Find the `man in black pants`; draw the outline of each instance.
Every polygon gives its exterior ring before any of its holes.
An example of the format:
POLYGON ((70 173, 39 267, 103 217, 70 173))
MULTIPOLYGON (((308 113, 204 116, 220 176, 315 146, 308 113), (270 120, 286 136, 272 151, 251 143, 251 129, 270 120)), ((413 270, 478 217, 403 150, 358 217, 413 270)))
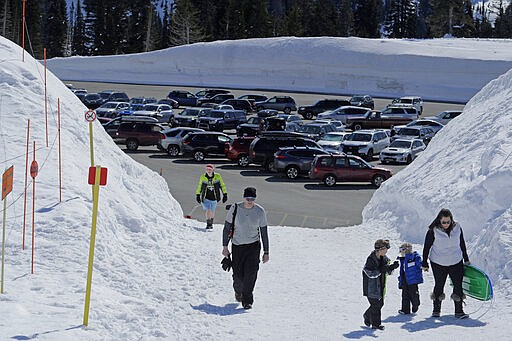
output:
POLYGON ((241 203, 237 203, 231 207, 227 214, 223 234, 223 249, 222 253, 225 257, 229 257, 230 253, 228 248, 228 244, 230 239, 230 232, 233 228, 232 241, 232 257, 233 279, 233 287, 235 291, 235 299, 239 302, 241 302, 244 309, 251 309, 253 304, 253 292, 257 277, 259 267, 261 247, 260 240, 260 235, 264 252, 262 260, 265 264, 269 259, 269 248, 267 228, 267 220, 265 211, 262 206, 255 203, 256 193, 256 188, 249 187, 244 190, 243 196, 245 200, 241 203))

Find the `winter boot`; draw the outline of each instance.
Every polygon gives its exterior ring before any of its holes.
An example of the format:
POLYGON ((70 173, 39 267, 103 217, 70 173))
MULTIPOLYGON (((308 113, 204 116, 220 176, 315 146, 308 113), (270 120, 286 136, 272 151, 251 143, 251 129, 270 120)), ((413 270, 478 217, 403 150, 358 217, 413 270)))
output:
POLYGON ((444 293, 443 292, 440 296, 436 297, 434 293, 431 294, 431 298, 433 301, 433 308, 432 317, 438 317, 440 316, 441 308, 441 304, 445 297, 444 293))
POLYGON ((470 316, 463 311, 463 305, 465 296, 464 294, 462 298, 456 294, 452 294, 451 297, 454 302, 455 308, 455 317, 460 319, 464 319, 469 317, 470 316))
POLYGON ((238 302, 242 302, 243 297, 241 293, 235 292, 235 300, 238 302))
POLYGON ((213 218, 209 219, 207 219, 206 229, 213 229, 213 218))

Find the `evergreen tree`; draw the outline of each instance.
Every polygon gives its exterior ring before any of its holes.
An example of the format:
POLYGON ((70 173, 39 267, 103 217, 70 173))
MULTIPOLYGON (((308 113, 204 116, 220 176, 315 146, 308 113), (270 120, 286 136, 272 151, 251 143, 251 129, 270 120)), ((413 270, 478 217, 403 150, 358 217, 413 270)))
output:
POLYGON ((376 38, 380 37, 380 30, 379 32, 380 21, 379 19, 381 15, 382 11, 383 4, 381 0, 354 0, 354 27, 356 36, 361 37, 372 38, 376 38))
POLYGON ((44 47, 46 47, 47 53, 47 58, 60 57, 64 55, 64 50, 67 32, 67 13, 65 0, 47 0, 44 13, 44 21, 43 25, 44 29, 44 47))
POLYGON ((392 0, 389 5, 389 6, 385 23, 385 35, 391 38, 414 38, 416 35, 416 10, 415 3, 410 0, 392 0))
POLYGON ((345 37, 353 35, 354 31, 354 15, 352 9, 350 5, 351 0, 341 0, 340 11, 340 18, 339 29, 340 35, 345 37))
POLYGON ((510 2, 506 7, 502 0, 498 5, 498 14, 495 21, 494 32, 494 36, 498 38, 512 38, 512 5, 510 2))
POLYGON ((471 36, 474 30, 472 13, 470 1, 468 0, 432 0, 432 5, 433 11, 430 22, 433 37, 441 37, 445 35, 459 36, 464 37, 471 36))
POLYGON ((430 0, 419 0, 418 7, 417 30, 417 38, 430 38, 430 17, 432 14, 432 8, 430 0))
MULTIPOLYGON (((34 58, 38 59, 43 59, 43 48, 41 27, 42 23, 41 21, 42 13, 41 3, 38 1, 26 1, 26 10, 25 21, 26 25, 25 40, 25 49, 30 52, 34 58)), ((15 25, 19 25, 20 20, 15 25)), ((21 44, 21 38, 20 40, 20 46, 21 44)))
POLYGON ((81 0, 77 0, 76 9, 76 14, 75 18, 72 39, 72 46, 71 50, 73 55, 79 55, 84 56, 88 54, 86 33, 85 30, 85 24, 81 4, 81 0))
POLYGON ((193 6, 190 0, 175 0, 173 14, 171 20, 171 42, 172 46, 187 44, 191 44, 196 42, 203 41, 204 35, 198 21, 198 11, 193 6))
POLYGON ((171 34, 171 24, 170 20, 171 16, 169 4, 166 2, 163 9, 162 26, 159 46, 160 50, 171 46, 171 42, 170 38, 171 34))

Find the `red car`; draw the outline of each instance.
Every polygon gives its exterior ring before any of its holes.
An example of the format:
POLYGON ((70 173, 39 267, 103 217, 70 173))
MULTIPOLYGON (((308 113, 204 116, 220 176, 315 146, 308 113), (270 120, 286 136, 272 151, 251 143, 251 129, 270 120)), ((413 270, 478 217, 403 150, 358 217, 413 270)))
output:
POLYGON ((374 166, 357 156, 347 155, 318 155, 313 161, 309 174, 310 179, 318 179, 328 186, 333 186, 338 182, 371 182, 374 186, 379 187, 386 180, 392 176, 391 170, 374 166))
POLYGON ((255 137, 239 137, 234 139, 226 148, 226 155, 229 160, 236 161, 239 166, 245 167, 249 165, 249 148, 251 143, 255 137))

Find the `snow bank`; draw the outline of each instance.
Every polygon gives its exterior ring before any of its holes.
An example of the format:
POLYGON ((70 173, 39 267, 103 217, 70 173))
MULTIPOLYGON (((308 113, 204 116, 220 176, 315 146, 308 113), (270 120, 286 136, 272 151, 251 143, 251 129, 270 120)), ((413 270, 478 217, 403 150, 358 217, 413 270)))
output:
POLYGON ((310 38, 281 37, 277 38, 222 41, 195 44, 146 53, 117 56, 55 58, 48 61, 48 66, 59 78, 66 80, 191 86, 300 91, 347 95, 358 93, 367 93, 375 96, 392 98, 403 95, 419 95, 426 99, 466 102, 486 84, 512 67, 512 40, 459 39, 405 40, 322 37, 310 38))
POLYGON ((462 115, 455 119, 436 135, 425 152, 409 166, 389 180, 375 193, 363 212, 363 223, 374 220, 390 221, 397 228, 404 240, 422 243, 428 225, 435 217, 440 208, 445 207, 451 209, 455 220, 460 222, 469 245, 469 253, 473 263, 481 266, 489 271, 497 278, 502 275, 506 278, 512 278, 511 264, 512 254, 512 242, 509 235, 510 221, 510 213, 512 206, 512 133, 510 126, 512 116, 512 69, 486 86, 468 102, 462 115))

